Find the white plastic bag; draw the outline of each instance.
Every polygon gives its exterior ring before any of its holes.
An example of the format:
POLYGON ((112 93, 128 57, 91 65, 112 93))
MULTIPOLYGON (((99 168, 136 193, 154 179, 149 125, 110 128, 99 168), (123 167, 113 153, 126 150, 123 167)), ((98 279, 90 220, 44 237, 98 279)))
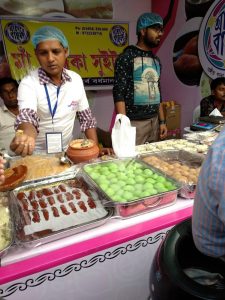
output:
POLYGON ((128 117, 122 114, 117 114, 116 117, 114 125, 112 129, 112 135, 111 133, 112 143, 113 149, 117 157, 121 158, 126 157, 134 157, 136 154, 135 150, 136 134, 136 127, 132 127, 130 121, 128 117))

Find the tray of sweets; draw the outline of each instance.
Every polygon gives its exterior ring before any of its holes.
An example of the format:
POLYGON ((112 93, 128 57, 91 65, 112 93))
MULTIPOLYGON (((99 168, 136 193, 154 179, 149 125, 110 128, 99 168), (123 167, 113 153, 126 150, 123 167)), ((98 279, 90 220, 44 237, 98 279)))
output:
POLYGON ((29 183, 36 181, 54 177, 71 173, 73 173, 77 166, 71 165, 70 161, 61 164, 60 159, 61 153, 57 154, 48 154, 40 152, 41 153, 36 153, 32 155, 29 155, 25 157, 17 156, 13 157, 9 162, 10 167, 13 168, 20 166, 25 166, 27 169, 27 173, 24 182, 29 183))
POLYGON ((152 168, 147 164, 135 158, 133 159, 117 159, 109 161, 93 163, 83 166, 82 172, 83 171, 86 179, 100 190, 102 194, 103 204, 107 207, 114 207, 115 211, 114 217, 126 218, 135 215, 147 212, 167 206, 175 203, 180 184, 174 180, 164 175, 159 171, 152 168))
POLYGON ((169 176, 181 183, 182 187, 179 191, 179 195, 184 198, 195 198, 196 186, 201 166, 203 162, 204 158, 202 155, 196 153, 192 153, 182 150, 166 150, 168 151, 163 151, 156 153, 145 154, 140 156, 140 159, 169 176))
POLYGON ((8 194, 5 192, 0 192, 0 258, 7 254, 8 250, 14 242, 14 238, 12 222, 10 213, 9 209, 8 198, 8 194))
POLYGON ((206 154, 208 150, 208 145, 204 145, 194 142, 189 141, 185 139, 168 139, 170 140, 166 140, 153 143, 149 143, 141 145, 136 146, 136 152, 140 155, 151 152, 156 152, 170 150, 184 150, 188 152, 195 153, 199 153, 206 154))
POLYGON ((13 214, 15 233, 15 239, 16 243, 23 243, 24 245, 33 247, 75 234, 104 224, 113 213, 112 209, 103 207, 99 199, 98 192, 87 184, 83 177, 79 175, 75 176, 69 175, 24 185, 14 190, 10 194, 10 208, 13 214))

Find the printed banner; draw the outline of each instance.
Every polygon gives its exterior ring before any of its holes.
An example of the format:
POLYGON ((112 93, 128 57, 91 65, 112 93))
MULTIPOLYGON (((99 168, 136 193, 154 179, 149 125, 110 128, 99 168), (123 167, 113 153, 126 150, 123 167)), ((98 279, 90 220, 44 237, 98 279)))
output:
POLYGON ((211 78, 224 77, 225 75, 225 49, 224 45, 225 41, 225 4, 224 0, 214 2, 205 16, 200 29, 198 49, 200 61, 206 74, 211 78))
POLYGON ((116 58, 129 43, 128 36, 129 23, 124 23, 87 21, 89 22, 57 21, 50 21, 25 20, 1 19, 2 37, 6 54, 12 75, 17 80, 21 80, 30 70, 40 66, 36 58, 31 40, 33 33, 40 27, 46 25, 54 26, 63 31, 69 43, 69 55, 66 62, 65 67, 76 72, 81 75, 86 86, 113 85, 114 67, 116 58))

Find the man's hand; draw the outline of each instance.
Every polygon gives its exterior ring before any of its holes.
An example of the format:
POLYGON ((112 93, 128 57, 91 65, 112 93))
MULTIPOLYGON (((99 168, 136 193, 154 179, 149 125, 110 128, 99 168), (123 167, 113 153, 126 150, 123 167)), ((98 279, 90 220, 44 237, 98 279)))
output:
POLYGON ((19 155, 23 156, 30 155, 33 153, 35 146, 35 140, 33 137, 29 136, 21 131, 22 130, 18 130, 16 133, 16 134, 10 145, 10 149, 18 155, 19 155))
POLYGON ((159 125, 160 135, 160 139, 162 139, 166 138, 167 134, 167 126, 165 124, 161 124, 159 125))
POLYGON ((99 156, 108 155, 114 155, 114 152, 112 148, 106 148, 102 147, 101 149, 100 147, 99 156))

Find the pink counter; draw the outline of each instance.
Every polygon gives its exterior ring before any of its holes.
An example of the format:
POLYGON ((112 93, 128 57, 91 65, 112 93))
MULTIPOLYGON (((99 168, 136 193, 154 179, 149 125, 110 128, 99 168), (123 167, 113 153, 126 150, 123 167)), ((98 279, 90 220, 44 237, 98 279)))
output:
MULTIPOLYGON (((55 283, 62 294, 68 293, 68 286, 65 290, 67 283, 72 294, 74 275, 76 280, 82 280, 80 286, 85 283, 85 277, 90 279, 91 273, 94 277, 97 270, 93 273, 94 269, 102 268, 101 274, 105 273, 103 279, 106 275, 111 286, 115 280, 108 278, 108 273, 110 269, 116 268, 115 275, 123 265, 130 265, 129 255, 132 263, 137 263, 140 272, 139 277, 142 271, 146 274, 150 267, 151 261, 160 242, 170 228, 185 219, 191 216, 192 212, 193 200, 178 199, 174 205, 124 220, 118 219, 110 219, 108 222, 101 226, 54 242, 36 247, 31 249, 18 247, 11 248, 7 255, 1 259, 0 278, 0 295, 7 299, 32 299, 41 299, 36 294, 37 288, 48 291, 50 290, 49 285, 51 280, 46 277, 46 272, 53 275, 55 283), (63 276, 55 275, 56 270, 62 272, 68 271, 71 266, 79 265, 80 270, 74 270, 63 276), (30 279, 37 284, 26 284, 30 279), (145 247, 149 247, 149 257, 145 247), (148 268, 144 269, 147 262, 149 264, 148 268), (42 283, 40 284, 40 278, 42 278, 42 283), (77 262, 82 262, 80 266, 77 262), (78 273, 83 275, 78 277, 78 273), (24 288, 21 288, 21 283, 24 288)), ((86 293, 83 289, 81 295, 78 299, 95 299, 94 292, 96 295, 96 299, 102 299, 97 288, 88 296, 81 296, 86 293)), ((138 296, 140 300, 145 297, 147 292, 145 283, 145 291, 142 290, 138 296)), ((117 299, 112 296, 110 290, 104 297, 108 299, 117 299)), ((134 292, 133 297, 138 297, 134 292)), ((49 295, 46 299, 52 299, 49 295)), ((137 275, 133 269, 135 277, 137 275)))

